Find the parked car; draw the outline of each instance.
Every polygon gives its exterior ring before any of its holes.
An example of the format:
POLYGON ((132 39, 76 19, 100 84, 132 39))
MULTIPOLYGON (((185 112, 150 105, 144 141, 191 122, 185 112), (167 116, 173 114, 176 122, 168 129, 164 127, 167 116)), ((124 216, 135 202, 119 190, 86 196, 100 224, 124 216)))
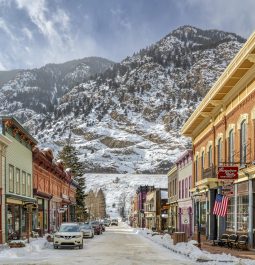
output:
POLYGON ((94 229, 94 233, 98 235, 102 234, 102 227, 100 225, 99 221, 92 221, 91 224, 94 229))
POLYGON ((111 221, 109 219, 105 219, 104 221, 104 225, 105 227, 109 227, 111 225, 111 221))
POLYGON ((98 223, 100 224, 102 231, 103 232, 105 232, 105 227, 103 222, 98 223))
POLYGON ((80 228, 83 233, 83 238, 87 237, 92 238, 94 237, 94 229, 91 224, 87 223, 82 223, 84 224, 80 224, 80 228))
POLYGON ((83 247, 83 234, 80 229, 80 226, 76 223, 62 223, 60 227, 59 231, 54 234, 54 239, 53 244, 55 249, 59 248, 63 246, 69 246, 74 247, 78 246, 81 250, 83 247))
POLYGON ((118 219, 112 219, 111 222, 111 226, 115 225, 118 226, 118 219))

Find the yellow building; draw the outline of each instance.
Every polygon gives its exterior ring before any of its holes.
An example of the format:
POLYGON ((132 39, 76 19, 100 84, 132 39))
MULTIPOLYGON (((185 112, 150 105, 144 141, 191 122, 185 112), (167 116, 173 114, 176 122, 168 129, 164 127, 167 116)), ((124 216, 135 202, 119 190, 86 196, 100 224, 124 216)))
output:
POLYGON ((200 207, 199 222, 203 221, 206 225, 203 232, 208 238, 213 239, 226 232, 240 234, 247 234, 249 237, 249 245, 253 247, 254 238, 253 231, 255 229, 253 208, 255 199, 254 193, 255 189, 255 99, 255 33, 247 41, 207 94, 200 104, 183 126, 182 130, 182 134, 186 136, 191 137, 193 146, 193 177, 192 175, 193 199, 198 195, 200 207), (226 182, 217 179, 218 166, 238 166, 238 179, 228 187, 228 191, 226 190, 226 182), (212 214, 216 193, 224 194, 229 197, 229 203, 226 217, 218 217, 212 214))

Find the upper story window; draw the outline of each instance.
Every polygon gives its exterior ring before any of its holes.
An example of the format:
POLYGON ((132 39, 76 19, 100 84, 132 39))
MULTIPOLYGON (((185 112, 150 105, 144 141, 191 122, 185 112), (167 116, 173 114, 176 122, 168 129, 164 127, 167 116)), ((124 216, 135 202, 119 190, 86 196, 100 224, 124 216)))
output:
POLYGON ((222 164, 222 157, 223 147, 222 138, 219 139, 217 145, 218 143, 218 155, 217 153, 218 161, 218 165, 221 166, 222 164))
POLYGON ((195 182, 197 182, 198 178, 198 156, 196 156, 195 167, 195 182))
POLYGON ((22 171, 22 195, 26 195, 26 172, 22 171))
POLYGON ((11 165, 9 165, 9 192, 14 192, 14 167, 11 165))
POLYGON ((246 163, 247 147, 247 129, 246 120, 245 120, 243 121, 242 122, 240 128, 240 164, 243 165, 246 163))
POLYGON ((212 165, 212 147, 210 144, 208 151, 208 167, 211 167, 212 165))
POLYGON ((19 194, 20 194, 20 169, 16 168, 16 193, 19 194))
POLYGON ((234 129, 230 130, 229 134, 228 145, 229 152, 228 156, 229 164, 232 165, 234 161, 234 130, 232 130, 234 129))
POLYGON ((204 169, 204 163, 205 159, 204 150, 201 155, 201 169, 202 173, 204 169))

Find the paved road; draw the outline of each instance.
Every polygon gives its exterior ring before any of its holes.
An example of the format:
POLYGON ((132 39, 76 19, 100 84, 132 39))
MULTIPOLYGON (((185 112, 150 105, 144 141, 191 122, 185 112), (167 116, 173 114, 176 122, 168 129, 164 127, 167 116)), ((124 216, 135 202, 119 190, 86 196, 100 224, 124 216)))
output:
POLYGON ((75 250, 69 249, 49 249, 41 250, 39 254, 33 255, 17 259, 1 260, 0 264, 45 264, 49 265, 68 264, 105 265, 144 265, 142 264, 151 265, 162 265, 166 264, 171 265, 180 265, 193 264, 192 262, 176 254, 137 234, 136 231, 130 228, 126 227, 123 224, 118 227, 105 228, 108 230, 102 235, 96 236, 92 239, 86 239, 84 245, 84 249, 80 250, 76 249, 75 250))

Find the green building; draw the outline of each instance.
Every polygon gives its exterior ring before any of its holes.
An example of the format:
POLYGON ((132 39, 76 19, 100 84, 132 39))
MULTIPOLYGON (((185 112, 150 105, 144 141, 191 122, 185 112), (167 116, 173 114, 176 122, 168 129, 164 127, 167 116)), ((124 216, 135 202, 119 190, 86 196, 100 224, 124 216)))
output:
POLYGON ((5 194, 5 207, 6 219, 1 221, 4 222, 5 230, 6 240, 17 239, 15 238, 21 239, 28 236, 29 232, 31 229, 31 214, 28 205, 33 205, 37 201, 33 198, 32 159, 32 149, 38 143, 21 125, 17 120, 12 117, 1 117, 1 129, 4 136, 11 141, 6 150, 6 160, 5 165, 6 169, 5 194))

